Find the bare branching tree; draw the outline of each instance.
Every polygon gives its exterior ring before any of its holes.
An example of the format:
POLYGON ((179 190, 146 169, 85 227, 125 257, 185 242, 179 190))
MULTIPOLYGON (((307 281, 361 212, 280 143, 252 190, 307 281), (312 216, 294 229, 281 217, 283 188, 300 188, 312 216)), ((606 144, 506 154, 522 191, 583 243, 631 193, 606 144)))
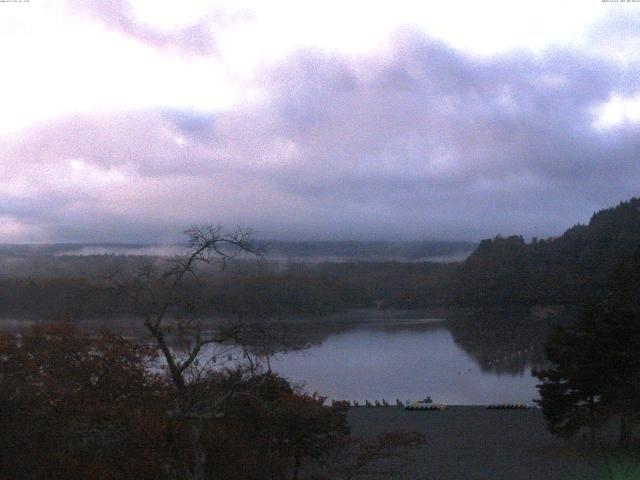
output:
POLYGON ((280 322, 272 319, 267 320, 244 319, 232 321, 229 325, 229 330, 233 331, 234 343, 242 352, 244 358, 247 362, 251 373, 255 373, 264 366, 267 372, 271 372, 271 359, 277 354, 295 350, 302 350, 309 346, 305 336, 289 323, 280 322))
POLYGON ((222 414, 222 406, 234 393, 233 382, 227 382, 224 388, 209 389, 203 380, 216 356, 221 354, 225 343, 233 340, 241 331, 232 323, 227 323, 221 328, 205 329, 200 313, 203 301, 201 276, 202 268, 213 262, 226 262, 243 255, 260 257, 262 252, 251 244, 251 231, 239 229, 232 233, 225 233, 221 227, 205 225, 192 227, 185 232, 188 237, 188 253, 163 263, 150 263, 133 275, 123 278, 113 275, 110 281, 117 293, 125 297, 137 316, 141 317, 146 330, 160 350, 175 390, 173 406, 167 414, 167 438, 176 458, 176 478, 207 479, 205 469, 207 461, 203 435, 209 422, 222 414), (190 460, 178 458, 178 450, 175 446, 174 426, 177 421, 189 426, 193 456, 190 460))

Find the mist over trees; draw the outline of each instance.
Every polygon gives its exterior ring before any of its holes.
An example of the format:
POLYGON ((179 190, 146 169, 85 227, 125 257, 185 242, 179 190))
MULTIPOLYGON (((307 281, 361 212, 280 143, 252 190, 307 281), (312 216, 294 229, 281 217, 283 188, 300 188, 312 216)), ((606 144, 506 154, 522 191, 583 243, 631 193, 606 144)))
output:
MULTIPOLYGON (((423 263, 344 263, 275 265, 242 262, 227 266, 225 270, 205 269, 200 277, 203 297, 202 314, 217 316, 266 317, 277 318, 328 314, 354 308, 373 307, 408 308, 447 304, 448 289, 455 269, 455 264, 423 263)), ((54 276, 27 278, 0 278, 0 315, 22 318, 78 320, 134 311, 129 299, 121 298, 115 302, 109 295, 104 280, 106 271, 131 272, 149 262, 148 258, 132 258, 130 263, 111 262, 109 257, 97 256, 95 261, 108 263, 103 270, 96 268, 96 274, 80 276, 54 276)), ((161 267, 166 260, 153 261, 161 267)))
MULTIPOLYGON (((588 225, 576 225, 557 238, 535 239, 527 243, 521 236, 499 237, 482 241, 465 261, 447 263, 432 262, 366 261, 345 256, 342 261, 296 262, 279 260, 256 262, 238 260, 222 268, 217 263, 200 267, 204 314, 211 316, 230 316, 282 318, 325 314, 366 307, 389 308, 421 308, 439 306, 460 306, 465 307, 519 305, 581 305, 588 301, 605 298, 607 277, 622 258, 627 257, 640 242, 640 200, 635 198, 595 213, 588 225)), ((124 298, 116 306, 106 293, 103 279, 114 271, 132 275, 150 262, 160 268, 173 258, 135 255, 53 255, 44 247, 46 253, 35 255, 33 251, 17 257, 13 254, 0 258, 5 264, 4 275, 0 275, 0 315, 16 317, 54 319, 77 319, 102 316, 133 309, 124 298)), ((300 257, 320 252, 345 255, 362 244, 355 242, 307 242, 298 246, 300 257)), ((455 244, 429 246, 445 251, 457 248, 455 244)), ((370 245, 380 253, 382 246, 374 242, 370 245)), ((287 243, 287 250, 295 253, 295 248, 287 243)), ((276 243, 275 248, 286 248, 276 243)))

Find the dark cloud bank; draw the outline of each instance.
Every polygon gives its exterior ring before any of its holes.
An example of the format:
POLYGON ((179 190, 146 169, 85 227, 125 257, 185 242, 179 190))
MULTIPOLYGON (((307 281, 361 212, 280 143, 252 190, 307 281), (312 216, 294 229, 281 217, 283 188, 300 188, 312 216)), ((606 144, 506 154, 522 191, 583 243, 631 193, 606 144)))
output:
POLYGON ((260 89, 260 100, 213 116, 184 111, 125 112, 107 117, 77 117, 44 125, 18 139, 4 142, 3 152, 35 171, 79 157, 98 172, 120 172, 121 177, 111 185, 79 192, 34 177, 29 195, 5 195, 1 212, 30 225, 42 225, 49 241, 156 241, 196 221, 251 226, 266 238, 372 239, 454 239, 475 240, 497 234, 556 235, 574 223, 587 221, 593 211, 639 193, 640 125, 627 123, 606 129, 594 128, 596 108, 615 94, 634 96, 638 69, 575 50, 551 49, 540 55, 518 53, 483 59, 470 57, 413 31, 397 35, 390 50, 355 59, 313 51, 301 51, 259 75, 250 87, 260 89))

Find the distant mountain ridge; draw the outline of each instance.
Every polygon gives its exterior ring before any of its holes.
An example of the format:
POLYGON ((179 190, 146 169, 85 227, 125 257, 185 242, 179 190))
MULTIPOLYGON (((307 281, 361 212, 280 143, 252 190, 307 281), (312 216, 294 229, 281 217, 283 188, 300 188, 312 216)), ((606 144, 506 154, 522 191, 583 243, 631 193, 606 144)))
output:
POLYGON ((499 237, 482 241, 474 251, 459 267, 451 292, 452 302, 456 304, 489 304, 493 305, 510 303, 523 304, 578 304, 598 300, 606 294, 607 278, 615 267, 633 256, 640 247, 640 198, 635 197, 612 207, 594 213, 587 225, 577 225, 568 229, 562 236, 543 240, 534 239, 527 244, 521 236, 499 237))
MULTIPOLYGON (((267 259, 280 260, 293 260, 305 262, 336 261, 394 261, 420 261, 430 259, 437 261, 461 261, 471 253, 477 244, 463 241, 286 241, 256 240, 256 244, 264 247, 267 259)), ((0 256, 30 257, 35 256, 87 256, 92 255, 169 256, 184 253, 185 246, 177 244, 169 245, 151 244, 101 243, 55 243, 51 244, 0 244, 0 256)))
POLYGON ((478 244, 470 242, 460 241, 269 241, 265 243, 268 256, 277 257, 288 257, 301 260, 316 258, 320 259, 351 260, 398 260, 417 261, 437 258, 456 260, 462 260, 468 256, 478 244))

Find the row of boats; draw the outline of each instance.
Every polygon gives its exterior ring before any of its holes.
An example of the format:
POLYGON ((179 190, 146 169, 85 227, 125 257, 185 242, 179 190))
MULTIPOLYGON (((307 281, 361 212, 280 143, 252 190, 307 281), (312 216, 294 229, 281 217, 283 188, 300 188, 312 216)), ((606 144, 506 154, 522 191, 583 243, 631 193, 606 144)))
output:
MULTIPOLYGON (((365 404, 361 405, 358 401, 353 401, 353 407, 362 407, 360 406, 369 407, 387 407, 392 406, 387 401, 383 399, 382 401, 376 400, 373 402, 368 401, 370 400, 365 400, 365 404)), ((401 400, 397 399, 396 400, 396 405, 399 406, 404 406, 404 404, 401 400)))
POLYGON ((522 403, 510 403, 508 404, 492 404, 487 406, 487 409, 495 409, 499 410, 510 409, 527 409, 532 407, 522 403))
MULTIPOLYGON (((404 402, 399 399, 395 401, 396 406, 401 407, 407 410, 446 410, 446 405, 434 403, 430 397, 428 397, 423 400, 409 402, 411 401, 404 402)), ((375 400, 373 403, 368 400, 365 401, 364 407, 387 407, 392 406, 384 399, 381 401, 375 400)), ((361 405, 356 401, 353 402, 353 407, 360 407, 361 405)))
MULTIPOLYGON (((410 401, 404 402, 399 399, 395 401, 396 406, 404 408, 406 410, 425 410, 430 411, 434 410, 439 411, 446 410, 447 406, 443 404, 434 403, 430 397, 426 397, 425 399, 411 402, 410 401)), ((522 403, 506 403, 504 404, 491 404, 486 407, 488 409, 500 410, 513 409, 528 409, 532 407, 522 403)), ((366 399, 364 405, 361 405, 358 401, 353 401, 352 407, 391 407, 390 403, 383 399, 382 401, 376 400, 372 402, 366 399)))

